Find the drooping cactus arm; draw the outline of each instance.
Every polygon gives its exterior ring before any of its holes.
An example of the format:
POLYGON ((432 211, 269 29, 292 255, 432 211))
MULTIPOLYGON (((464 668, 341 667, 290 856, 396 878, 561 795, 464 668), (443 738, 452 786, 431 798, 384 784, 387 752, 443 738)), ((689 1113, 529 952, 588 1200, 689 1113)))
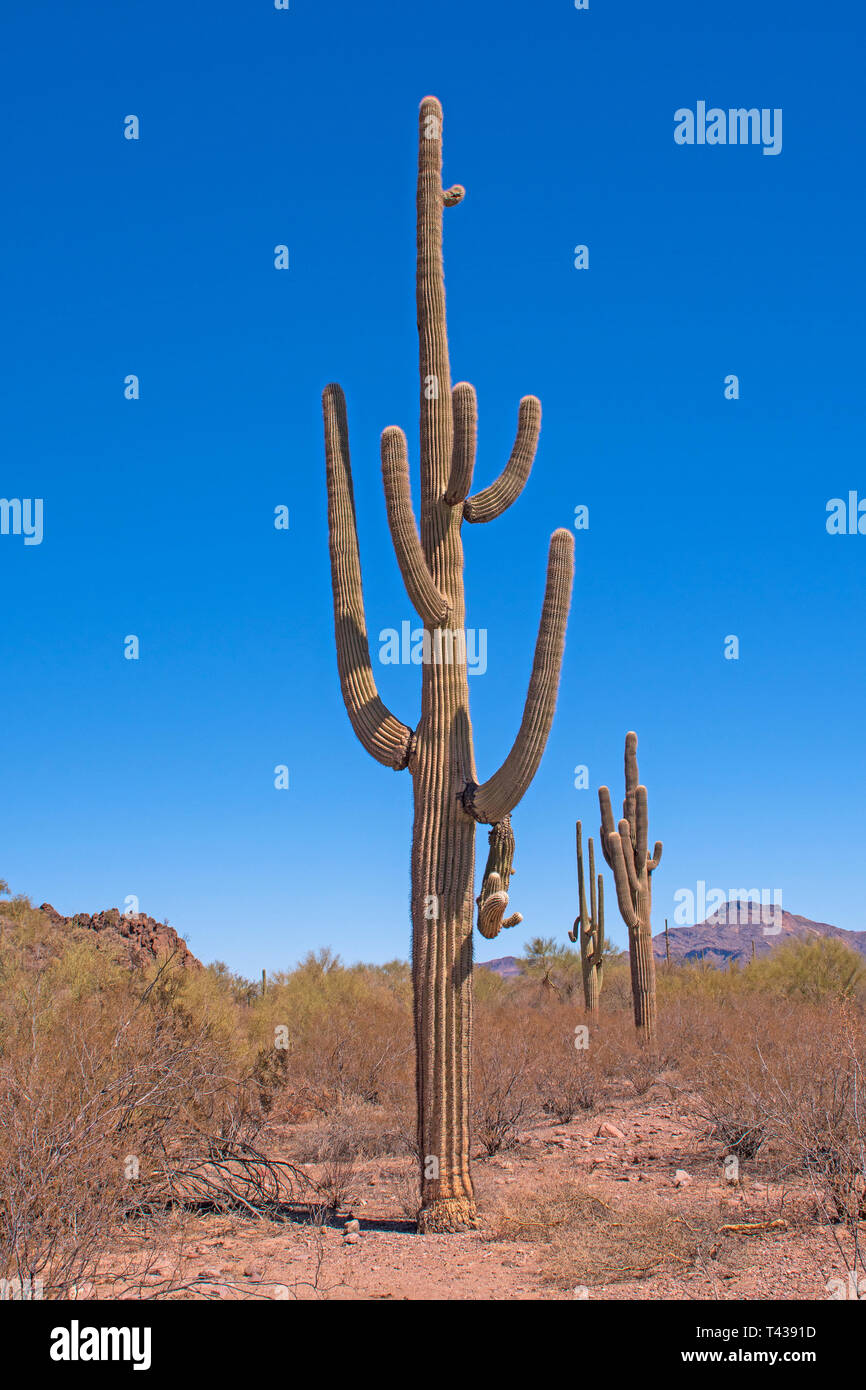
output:
POLYGON ((541 424, 541 403, 535 396, 526 396, 520 401, 517 434, 508 463, 495 481, 476 495, 466 498, 463 507, 464 520, 471 523, 484 523, 496 519, 513 503, 520 494, 529 476, 535 456, 541 424))
POLYGON ((406 767, 413 737, 412 730, 391 714, 379 697, 372 671, 366 627, 349 447, 345 398, 339 385, 331 384, 324 389, 323 403, 328 499, 329 539, 338 666, 343 697, 351 723, 362 745, 379 762, 396 770, 406 767))
POLYGON ((634 909, 629 878, 623 846, 621 833, 615 832, 608 837, 608 846, 610 854, 610 863, 613 871, 619 909, 625 924, 631 930, 636 930, 639 920, 634 909))
POLYGON ((491 827, 488 838, 490 847, 483 877, 481 891, 477 899, 479 932, 488 939, 494 939, 501 929, 514 927, 524 920, 519 912, 505 919, 504 915, 509 903, 508 890, 513 867, 515 840, 509 816, 491 827))
POLYGON ((484 783, 476 788, 469 787, 464 797, 465 808, 481 823, 493 823, 502 819, 512 811, 525 793, 539 765, 553 719, 562 661, 574 566, 574 540, 570 532, 560 527, 551 537, 548 559, 546 587, 533 664, 522 720, 515 742, 501 767, 484 783))
POLYGON ((662 857, 663 845, 662 841, 657 841, 654 846, 654 850, 652 858, 647 857, 647 866, 648 872, 652 873, 658 866, 662 857))
POLYGON ((444 499, 451 506, 462 504, 467 497, 471 486, 475 462, 477 433, 477 403, 474 389, 468 382, 459 382, 452 389, 452 408, 454 435, 450 476, 444 499))
POLYGON ((406 436, 400 428, 391 426, 385 429, 381 438, 382 471, 389 527, 398 563, 410 600, 424 623, 434 629, 445 625, 449 611, 449 605, 434 583, 421 544, 412 504, 406 436))
POLYGON ((487 878, 485 895, 479 898, 478 929, 486 939, 495 939, 503 928, 511 928, 523 921, 521 913, 516 913, 505 920, 504 915, 508 905, 508 894, 501 888, 501 881, 498 874, 492 872, 487 878))

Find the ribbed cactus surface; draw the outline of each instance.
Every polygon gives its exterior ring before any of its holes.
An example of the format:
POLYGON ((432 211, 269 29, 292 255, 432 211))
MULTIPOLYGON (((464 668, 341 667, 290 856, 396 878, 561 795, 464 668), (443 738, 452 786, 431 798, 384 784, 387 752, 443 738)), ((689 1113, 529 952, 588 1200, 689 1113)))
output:
MULTIPOLYGON (((476 1218, 469 1153, 475 823, 491 824, 491 853, 479 904, 479 926, 492 937, 503 923, 513 851, 510 813, 525 793, 541 759, 554 713, 573 575, 573 537, 566 529, 555 531, 550 542, 546 587, 533 665, 521 724, 512 748, 499 770, 479 785, 475 768, 465 660, 423 664, 420 719, 413 728, 389 712, 378 695, 371 665, 364 613, 344 396, 339 386, 329 385, 323 395, 329 505, 329 529, 338 667, 348 715, 362 744, 380 763, 411 772, 414 790, 414 822, 411 853, 413 972, 422 1231, 452 1231, 474 1226, 476 1218)), ((494 521, 516 499, 529 476, 540 428, 541 403, 529 396, 519 404, 517 442, 497 481, 471 497, 478 420, 475 393, 467 382, 451 388, 442 250, 443 207, 460 203, 465 191, 459 184, 445 191, 442 182, 442 109, 437 99, 427 96, 420 106, 417 199, 417 309, 420 387, 420 509, 417 523, 412 501, 407 440, 401 428, 388 427, 381 439, 382 472, 390 533, 407 594, 431 637, 440 628, 463 634, 465 619, 461 523, 494 521)))
POLYGON ((588 843, 590 889, 590 908, 587 912, 582 837, 582 822, 576 821, 576 853, 578 878, 579 912, 569 936, 570 940, 580 943, 584 997, 586 1010, 590 1016, 597 1016, 599 1008, 599 998, 603 982, 604 950, 604 885, 602 875, 596 877, 594 846, 591 836, 588 843))
POLYGON ((648 851, 648 811, 647 788, 639 783, 636 733, 628 732, 625 742, 625 794, 622 819, 615 826, 609 789, 604 785, 598 790, 601 818, 600 838, 605 857, 614 874, 619 911, 628 929, 633 1006, 636 1026, 646 1040, 653 1041, 656 1031, 656 989, 651 927, 652 890, 651 878, 662 857, 662 842, 656 841, 652 856, 648 851))

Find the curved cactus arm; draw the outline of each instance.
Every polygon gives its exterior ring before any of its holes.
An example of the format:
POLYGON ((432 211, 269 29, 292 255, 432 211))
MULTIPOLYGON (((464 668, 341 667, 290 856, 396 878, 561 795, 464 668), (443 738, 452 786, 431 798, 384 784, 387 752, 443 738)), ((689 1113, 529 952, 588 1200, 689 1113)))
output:
POLYGON ((636 866, 634 850, 630 836, 631 827, 627 819, 622 819, 618 826, 618 832, 621 844, 625 866, 631 891, 636 894, 639 886, 638 877, 638 870, 636 866))
POLYGON ((612 868, 612 861, 608 845, 609 837, 616 832, 616 825, 613 814, 610 792, 606 785, 601 785, 598 790, 598 794, 601 820, 599 836, 603 854, 608 865, 612 868))
POLYGON ((479 931, 488 939, 494 938, 501 929, 518 925, 523 919, 519 912, 505 919, 504 914, 509 903, 508 890, 513 869, 515 839, 509 816, 492 825, 488 837, 490 847, 483 877, 481 891, 477 898, 479 931))
POLYGON ((477 432, 477 402, 474 388, 468 382, 459 382, 452 389, 452 409, 454 434, 450 475, 445 495, 445 502, 451 506, 462 504, 468 496, 471 486, 475 463, 477 432))
POLYGON ((574 566, 574 540, 570 531, 560 528, 550 538, 546 586, 532 670, 521 724, 514 743, 502 766, 482 786, 466 788, 463 805, 481 823, 494 823, 510 813, 525 793, 539 765, 553 720, 564 648, 574 566))
POLYGON ((525 396, 520 402, 518 414, 518 429, 510 457, 503 471, 495 481, 476 495, 466 498, 463 507, 464 520, 471 523, 486 523, 500 516, 519 496, 529 476, 536 452, 541 423, 541 403, 535 396, 525 396))
POLYGON ((390 712, 379 697, 372 671, 366 627, 350 459, 345 398, 338 384, 329 384, 323 394, 323 406, 328 496, 329 541, 338 667, 344 702, 355 733, 366 750, 379 762, 395 769, 406 768, 411 751, 413 732, 390 712))
POLYGON ((627 866, 627 858, 624 852, 621 833, 615 833, 609 836, 608 843, 611 859, 611 866, 613 871, 619 909, 624 922, 630 931, 636 930, 640 922, 634 909, 627 866))
POLYGON ((511 928, 523 921, 521 913, 516 913, 505 920, 504 916, 509 900, 508 894, 502 889, 500 876, 494 872, 487 876, 487 892, 479 898, 478 929, 486 939, 494 939, 503 928, 511 928))
POLYGON ((654 850, 652 858, 647 855, 647 869, 650 874, 658 867, 662 856, 663 844, 661 841, 657 841, 654 846, 654 850))
POLYGON ((406 435, 399 427, 391 426, 384 430, 381 437, 382 472, 389 528, 398 563, 409 598, 423 622, 432 629, 446 625, 450 606, 433 581, 421 543, 412 504, 406 435))

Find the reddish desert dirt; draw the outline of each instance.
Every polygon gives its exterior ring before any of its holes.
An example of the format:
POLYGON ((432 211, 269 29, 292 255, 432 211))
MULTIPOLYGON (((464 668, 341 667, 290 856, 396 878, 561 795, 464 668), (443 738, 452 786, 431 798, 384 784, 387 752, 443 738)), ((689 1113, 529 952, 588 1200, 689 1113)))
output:
MULTIPOLYGON (((140 1293, 125 1293, 127 1298, 440 1300, 587 1299, 620 1300, 828 1300, 828 1281, 845 1276, 846 1231, 823 1220, 807 1183, 773 1176, 771 1162, 742 1162, 739 1182, 726 1181, 721 1148, 702 1120, 659 1085, 643 1098, 633 1097, 576 1120, 530 1128, 509 1151, 474 1162, 481 1224, 477 1233, 418 1236, 411 1220, 411 1160, 391 1158, 357 1162, 346 1203, 317 1224, 305 1210, 276 1221, 230 1214, 183 1215, 184 1238, 163 1236, 160 1246, 132 1235, 106 1254, 106 1265, 150 1262, 140 1293), (513 1238, 515 1220, 523 1224, 517 1238, 513 1238)), ((117 1297, 117 1286, 100 1283, 80 1288, 80 1298, 117 1297)), ((286 1134, 274 1126, 268 1132, 270 1151, 278 1154, 286 1134)))

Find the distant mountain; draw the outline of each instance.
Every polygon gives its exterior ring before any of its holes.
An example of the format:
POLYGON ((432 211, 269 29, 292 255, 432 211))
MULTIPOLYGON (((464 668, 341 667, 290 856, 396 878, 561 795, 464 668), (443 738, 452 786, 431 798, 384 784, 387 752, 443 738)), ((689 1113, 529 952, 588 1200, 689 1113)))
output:
POLYGON ((476 967, 489 970, 505 978, 513 978, 521 975, 523 971, 519 960, 512 955, 487 961, 475 961, 476 967))
MULTIPOLYGON (((744 963, 751 959, 754 940, 756 956, 767 956, 777 947, 786 942, 819 938, 836 938, 866 956, 866 931, 848 931, 826 923, 816 922, 783 909, 763 908, 747 900, 732 899, 704 921, 694 926, 669 928, 671 961, 679 963, 704 960, 708 965, 725 966, 732 960, 744 963)), ((663 930, 653 936, 653 955, 662 962, 666 957, 665 934, 663 930)))

